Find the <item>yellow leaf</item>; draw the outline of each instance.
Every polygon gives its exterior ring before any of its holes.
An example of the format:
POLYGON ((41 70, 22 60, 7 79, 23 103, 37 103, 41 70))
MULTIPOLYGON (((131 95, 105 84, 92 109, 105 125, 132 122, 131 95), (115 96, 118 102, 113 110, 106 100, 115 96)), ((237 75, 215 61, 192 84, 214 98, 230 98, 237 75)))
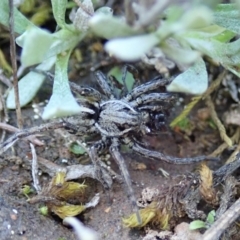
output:
POLYGON ((83 205, 74 205, 66 204, 68 205, 59 206, 53 205, 50 207, 52 212, 53 212, 61 218, 64 219, 65 217, 69 217, 78 215, 79 214, 86 209, 85 208, 83 205))
POLYGON ((75 182, 64 182, 63 186, 57 191, 56 196, 57 198, 61 198, 66 200, 72 197, 76 197, 83 193, 87 185, 82 184, 75 182))
POLYGON ((62 186, 64 184, 65 180, 66 173, 62 171, 60 171, 56 173, 56 175, 52 180, 52 185, 55 186, 62 186))

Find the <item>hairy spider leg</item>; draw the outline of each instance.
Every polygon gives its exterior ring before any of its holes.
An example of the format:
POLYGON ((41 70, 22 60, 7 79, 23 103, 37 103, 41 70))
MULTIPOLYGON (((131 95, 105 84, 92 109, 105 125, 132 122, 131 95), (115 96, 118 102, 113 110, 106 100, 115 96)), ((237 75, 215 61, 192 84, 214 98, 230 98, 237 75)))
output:
POLYGON ((130 91, 123 99, 123 100, 128 102, 131 101, 141 95, 150 91, 157 89, 162 86, 165 86, 169 81, 165 79, 160 78, 160 75, 152 80, 139 86, 138 86, 130 91))
POLYGON ((127 74, 129 66, 127 65, 125 65, 122 69, 122 77, 123 89, 121 93, 121 96, 123 96, 127 94, 128 92, 126 81, 127 74))
POLYGON ((169 156, 164 154, 157 151, 149 150, 145 148, 144 148, 138 144, 132 142, 131 147, 135 152, 147 158, 151 158, 164 161, 169 163, 176 164, 189 164, 199 162, 206 160, 218 160, 218 158, 205 156, 201 156, 185 158, 181 158, 169 156))
POLYGON ((97 179, 100 181, 105 189, 109 189, 110 187, 108 183, 105 179, 105 175, 107 175, 102 171, 101 164, 100 165, 101 160, 99 156, 99 153, 106 149, 109 143, 107 141, 109 140, 105 139, 104 140, 100 140, 95 143, 90 147, 89 152, 89 156, 94 166, 97 179))
POLYGON ((126 183, 129 197, 130 198, 133 210, 136 214, 139 225, 140 223, 141 225, 142 221, 137 204, 137 203, 132 185, 130 176, 124 159, 121 154, 119 150, 119 146, 120 146, 119 142, 117 138, 113 138, 112 141, 112 143, 109 150, 114 159, 118 165, 126 183))
POLYGON ((150 93, 145 95, 137 97, 135 100, 130 102, 130 105, 133 107, 138 107, 140 105, 148 104, 154 102, 162 103, 165 102, 165 103, 169 103, 175 99, 175 98, 172 94, 168 93, 150 93))
POLYGON ((102 90, 103 90, 104 94, 105 95, 110 99, 114 97, 114 95, 113 91, 107 82, 107 78, 101 71, 97 71, 96 73, 95 71, 95 76, 98 83, 102 90))

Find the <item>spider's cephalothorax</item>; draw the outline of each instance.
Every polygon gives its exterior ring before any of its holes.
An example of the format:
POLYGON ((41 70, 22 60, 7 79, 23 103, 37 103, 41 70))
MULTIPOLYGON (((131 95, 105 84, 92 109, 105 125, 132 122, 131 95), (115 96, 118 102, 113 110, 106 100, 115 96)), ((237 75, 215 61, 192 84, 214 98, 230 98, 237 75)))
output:
MULTIPOLYGON (((133 191, 129 174, 123 158, 119 150, 120 144, 126 144, 131 147, 133 151, 146 157, 151 158, 159 159, 176 164, 186 164, 205 160, 206 156, 201 156, 193 158, 179 158, 167 156, 159 152, 146 149, 141 142, 141 136, 148 134, 154 134, 163 128, 165 123, 165 112, 172 104, 174 100, 174 95, 166 92, 159 92, 159 88, 166 85, 168 81, 157 77, 146 83, 134 88, 124 96, 119 98, 115 95, 113 90, 108 83, 107 79, 101 72, 97 72, 96 77, 97 81, 102 89, 103 94, 92 88, 80 88, 74 91, 81 95, 79 101, 81 104, 94 110, 95 114, 82 113, 82 115, 70 117, 64 120, 71 129, 75 129, 78 135, 97 134, 102 138, 89 147, 89 156, 95 165, 99 161, 101 152, 108 149, 112 156, 119 166, 128 188, 130 198, 137 213, 136 200, 133 191)), ((141 222, 139 214, 137 214, 139 220, 141 222)))

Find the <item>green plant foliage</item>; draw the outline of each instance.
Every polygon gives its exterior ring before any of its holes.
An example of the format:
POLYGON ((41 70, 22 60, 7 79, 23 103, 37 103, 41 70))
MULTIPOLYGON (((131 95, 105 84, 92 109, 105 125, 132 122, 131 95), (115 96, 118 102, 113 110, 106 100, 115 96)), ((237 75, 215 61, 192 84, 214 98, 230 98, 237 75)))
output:
POLYGON ((87 108, 79 106, 71 92, 70 87, 68 81, 68 77, 67 72, 68 62, 70 55, 71 51, 66 52, 68 53, 58 55, 55 67, 55 75, 54 79, 53 92, 48 104, 45 108, 42 117, 43 119, 47 119, 51 118, 60 117, 77 114, 82 111, 93 113, 93 111, 87 108))
MULTIPOLYGON (((83 8, 78 9, 72 24, 67 24, 65 20, 66 9, 75 6, 66 0, 51 0, 53 15, 60 29, 54 33, 49 33, 37 27, 31 22, 15 7, 14 12, 15 33, 21 34, 16 41, 23 48, 21 58, 22 65, 27 66, 44 62, 53 56, 59 60, 60 56, 67 55, 87 36, 97 35, 108 40, 105 46, 106 51, 120 60, 129 61, 137 61, 154 48, 158 48, 166 58, 170 59, 183 69, 183 73, 176 77, 167 90, 200 95, 205 92, 208 86, 208 78, 204 61, 200 56, 205 55, 211 58, 238 76, 240 76, 240 39, 230 42, 240 31, 239 2, 228 4, 217 4, 221 1, 214 0, 210 1, 189 1, 187 5, 168 4, 160 6, 161 10, 152 22, 144 23, 147 13, 140 4, 134 8, 138 16, 136 21, 131 26, 121 17, 113 16, 112 9, 105 6, 95 11, 91 0, 82 2, 83 8), (84 8, 92 10, 89 13, 84 8)), ((87 109, 81 109, 73 99, 67 81, 67 65, 70 58, 66 58, 64 70, 57 66, 55 71, 56 75, 53 94, 43 116, 45 118, 74 114, 87 109), (70 110, 66 110, 66 104, 62 107, 58 107, 56 102, 66 101, 73 104, 70 110)), ((32 80, 27 76, 22 78, 19 84, 20 99, 22 107, 33 98, 43 81, 44 77, 38 77, 32 80), (29 97, 21 98, 25 91, 29 97)), ((9 9, 8 0, 1 0, 0 5, 0 23, 8 27, 9 9)), ((8 97, 8 102, 13 102, 14 98, 11 92, 8 97)), ((15 104, 8 104, 12 109, 15 104)))
POLYGON ((46 216, 48 215, 49 211, 48 212, 48 207, 47 206, 43 206, 39 208, 39 211, 41 215, 46 216))
MULTIPOLYGON (((42 85, 45 79, 45 75, 39 74, 35 72, 29 72, 29 73, 24 76, 24 77, 20 79, 19 83, 20 101, 20 106, 24 106, 30 102, 34 97, 42 85)), ((49 71, 55 63, 56 59, 56 57, 52 57, 45 61, 39 65, 38 65, 37 69, 44 71, 49 71)), ((9 92, 9 93, 6 100, 6 104, 8 109, 15 109, 15 95, 13 87, 9 92)))
POLYGON ((193 221, 191 222, 189 228, 191 229, 189 230, 194 230, 202 228, 206 228, 206 223, 204 221, 198 220, 193 221))
POLYGON ((240 33, 240 27, 239 22, 240 14, 236 4, 219 4, 215 10, 214 15, 213 13, 214 18, 214 22, 218 25, 221 26, 226 29, 230 30, 235 33, 238 34, 240 33))
MULTIPOLYGON (((34 24, 33 24, 23 15, 15 8, 14 9, 14 23, 15 29, 14 29, 16 33, 21 34, 29 27, 34 27, 34 24)), ((9 1, 7 0, 1 0, 0 3, 0 23, 6 26, 10 25, 9 24, 9 1)))
POLYGON ((56 21, 58 25, 59 26, 63 28, 64 28, 66 24, 65 21, 65 14, 68 2, 68 0, 53 0, 52 2, 51 0, 52 6, 53 14, 56 21))
POLYGON ((136 30, 127 24, 123 19, 116 17, 112 16, 109 14, 106 15, 102 14, 94 14, 96 15, 92 17, 89 22, 90 30, 96 35, 103 38, 110 39, 118 37, 122 37, 131 36, 142 33, 142 31, 140 30, 136 30))
POLYGON ((76 143, 75 143, 71 144, 71 145, 69 149, 72 153, 77 154, 84 154, 86 151, 80 146, 76 143))
POLYGON ((28 28, 25 32, 16 39, 17 44, 22 47, 21 62, 22 63, 24 67, 26 67, 43 62, 45 60, 45 56, 51 46, 54 42, 55 40, 52 34, 49 33, 49 32, 36 27, 31 27, 33 28, 28 28), (36 51, 36 46, 38 46, 38 48, 36 51))
POLYGON ((206 222, 199 220, 195 220, 191 222, 189 226, 190 230, 193 230, 203 228, 208 228, 214 223, 216 212, 215 214, 215 210, 211 210, 213 211, 210 211, 207 217, 206 222))
POLYGON ((206 90, 208 86, 208 76, 205 64, 202 58, 201 58, 196 62, 184 72, 176 77, 167 88, 168 91, 177 92, 182 92, 189 93, 197 95, 199 95, 203 94, 206 90), (193 80, 194 78, 194 81, 189 81, 189 79, 193 80))
POLYGON ((213 211, 210 211, 207 217, 207 221, 206 219, 207 223, 212 224, 213 224, 213 221, 214 223, 216 213, 215 210, 211 210, 213 211))

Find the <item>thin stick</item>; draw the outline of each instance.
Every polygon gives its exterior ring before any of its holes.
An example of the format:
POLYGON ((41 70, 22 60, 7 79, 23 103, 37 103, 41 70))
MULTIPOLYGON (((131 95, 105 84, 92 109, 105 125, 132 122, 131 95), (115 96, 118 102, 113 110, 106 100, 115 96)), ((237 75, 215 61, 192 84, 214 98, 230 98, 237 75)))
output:
POLYGON ((135 18, 135 16, 132 5, 132 1, 130 0, 124 0, 125 18, 126 17, 127 22, 129 25, 133 25, 135 18))
POLYGON ((0 67, 0 81, 9 87, 12 87, 12 83, 11 83, 10 79, 8 79, 3 73, 3 71, 0 67))
POLYGON ((30 144, 32 156, 32 172, 33 184, 38 193, 40 193, 41 189, 41 188, 38 177, 38 167, 37 156, 35 148, 33 144, 31 142, 30 144))
POLYGON ((7 150, 10 147, 17 141, 21 138, 24 138, 29 136, 32 135, 43 132, 43 131, 47 131, 65 127, 65 123, 63 122, 53 122, 45 124, 39 126, 28 129, 22 130, 17 132, 3 143, 1 144, 0 145, 0 154, 1 154, 7 150))
POLYGON ((21 114, 21 109, 19 99, 18 81, 17 76, 17 71, 16 52, 15 38, 14 27, 14 9, 13 0, 9 0, 9 10, 10 8, 9 15, 9 20, 10 38, 10 50, 11 60, 13 71, 13 84, 15 96, 16 113, 17 117, 17 121, 19 129, 22 129, 23 125, 21 114))
MULTIPOLYGON (((31 136, 26 136, 25 139, 26 139, 32 143, 39 146, 43 146, 45 144, 42 141, 37 138, 37 135, 29 135, 31 136)), ((19 129, 13 126, 6 123, 0 122, 0 128, 4 130, 6 130, 12 132, 19 132, 19 129)))

